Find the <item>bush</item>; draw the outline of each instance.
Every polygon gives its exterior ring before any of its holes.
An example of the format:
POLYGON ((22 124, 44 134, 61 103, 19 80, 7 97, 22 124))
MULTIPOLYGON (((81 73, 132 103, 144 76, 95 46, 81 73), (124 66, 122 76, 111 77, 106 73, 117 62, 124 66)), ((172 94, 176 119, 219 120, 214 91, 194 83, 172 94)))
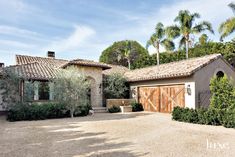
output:
POLYGON ((121 110, 119 106, 115 106, 115 105, 111 107, 107 110, 111 113, 114 113, 121 112, 121 110))
POLYGON ((182 118, 181 113, 182 115, 183 108, 180 108, 178 105, 176 108, 175 106, 172 112, 172 119, 178 121, 183 121, 181 120, 182 118))
POLYGON ((194 123, 197 123, 198 121, 198 116, 196 110, 191 109, 187 108, 185 108, 175 107, 172 113, 173 119, 179 121, 194 123))
MULTIPOLYGON (((66 107, 65 105, 61 104, 51 103, 39 105, 37 104, 31 104, 31 105, 24 103, 23 103, 15 105, 16 106, 11 109, 10 109, 8 113, 7 120, 11 121, 30 120, 40 120, 56 118, 61 118, 70 117, 70 112, 66 107)), ((74 116, 84 116, 88 115, 90 107, 90 106, 78 106, 76 109, 76 113, 75 111, 74 116)))
POLYGON ((221 109, 217 109, 213 108, 205 109, 201 108, 197 109, 192 109, 186 108, 174 107, 172 114, 172 119, 179 121, 193 123, 211 125, 222 125, 225 127, 231 128, 235 128, 235 110, 221 109))
POLYGON ((198 123, 199 124, 206 124, 206 115, 207 109, 203 108, 199 108, 198 110, 197 108, 198 123))
POLYGON ((222 124, 224 127, 231 128, 235 128, 235 110, 228 110, 224 112, 224 115, 222 120, 222 124))
POLYGON ((133 102, 131 105, 132 107, 132 111, 135 112, 143 111, 144 109, 143 110, 143 105, 140 103, 133 102))
POLYGON ((117 73, 114 73, 110 75, 105 77, 104 80, 104 95, 106 99, 112 99, 127 98, 129 93, 128 88, 128 86, 126 78, 121 74, 117 73))
POLYGON ((234 109, 235 107, 235 89, 233 85, 232 80, 230 80, 225 74, 225 76, 221 78, 213 77, 211 80, 210 85, 210 89, 212 94, 210 107, 212 108, 221 109, 229 108, 230 109, 234 109))

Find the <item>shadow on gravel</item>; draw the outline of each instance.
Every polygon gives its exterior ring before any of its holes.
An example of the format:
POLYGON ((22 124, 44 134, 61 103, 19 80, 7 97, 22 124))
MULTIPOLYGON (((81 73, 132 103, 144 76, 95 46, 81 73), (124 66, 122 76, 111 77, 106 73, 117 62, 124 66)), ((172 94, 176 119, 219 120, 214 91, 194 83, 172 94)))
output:
MULTIPOLYGON (((147 154, 140 153, 132 147, 134 143, 128 142, 124 142, 117 138, 116 139, 108 137, 106 132, 98 132, 95 130, 91 132, 87 132, 81 129, 81 124, 77 123, 76 124, 72 124, 66 121, 59 123, 59 120, 57 121, 52 120, 48 125, 48 121, 35 121, 18 123, 21 127, 17 129, 19 133, 26 132, 26 134, 14 137, 10 137, 4 141, 4 145, 0 144, 0 151, 0 156, 3 157, 13 156, 16 157, 28 156, 39 157, 78 157, 136 157, 145 156, 147 154), (7 148, 11 148, 6 151, 1 150, 3 147, 7 148), (25 124, 28 124, 29 127, 26 127, 25 124)), ((72 120, 76 123, 75 119, 72 120)))

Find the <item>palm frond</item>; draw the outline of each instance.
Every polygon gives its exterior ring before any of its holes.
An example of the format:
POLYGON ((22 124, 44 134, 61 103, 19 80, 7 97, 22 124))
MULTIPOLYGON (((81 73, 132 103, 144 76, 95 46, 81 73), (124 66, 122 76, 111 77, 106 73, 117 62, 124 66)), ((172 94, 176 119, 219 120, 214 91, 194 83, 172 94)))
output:
POLYGON ((235 31, 235 17, 228 19, 220 25, 219 30, 219 31, 221 35, 221 40, 229 35, 235 31))
POLYGON ((176 38, 180 36, 180 28, 176 25, 171 26, 167 27, 165 31, 166 31, 166 34, 168 38, 172 39, 176 38))
POLYGON ((173 41, 168 39, 164 39, 161 43, 167 51, 173 51, 175 49, 175 45, 173 41))
POLYGON ((235 3, 230 3, 228 6, 231 8, 234 13, 235 13, 235 3))
POLYGON ((162 23, 158 23, 155 28, 155 33, 157 38, 160 40, 164 37, 165 33, 164 26, 162 23))
POLYGON ((211 31, 209 32, 214 33, 211 23, 210 23, 206 21, 202 21, 202 22, 193 27, 192 32, 193 33, 199 33, 206 30, 211 31))
POLYGON ((182 37, 179 43, 179 48, 186 47, 186 38, 184 37, 182 37))

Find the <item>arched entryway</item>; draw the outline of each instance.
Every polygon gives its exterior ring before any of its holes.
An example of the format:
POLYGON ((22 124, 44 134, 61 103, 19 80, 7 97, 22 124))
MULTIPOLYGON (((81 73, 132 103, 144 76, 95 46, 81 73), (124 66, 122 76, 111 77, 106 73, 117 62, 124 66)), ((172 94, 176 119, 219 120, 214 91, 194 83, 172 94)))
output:
POLYGON ((88 95, 91 106, 95 106, 95 102, 96 104, 95 99, 97 98, 95 98, 97 94, 96 91, 96 83, 95 79, 89 76, 88 78, 87 76, 87 81, 91 82, 90 83, 90 87, 88 95))

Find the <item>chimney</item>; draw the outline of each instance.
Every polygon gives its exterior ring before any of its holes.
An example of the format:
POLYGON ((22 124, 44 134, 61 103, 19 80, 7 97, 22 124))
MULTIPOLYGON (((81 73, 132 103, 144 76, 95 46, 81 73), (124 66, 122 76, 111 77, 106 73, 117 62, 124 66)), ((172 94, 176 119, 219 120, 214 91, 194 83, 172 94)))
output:
POLYGON ((0 68, 3 68, 4 67, 4 63, 0 63, 0 68))
POLYGON ((48 59, 49 58, 53 58, 54 60, 55 56, 55 52, 53 51, 48 51, 47 54, 48 59))

